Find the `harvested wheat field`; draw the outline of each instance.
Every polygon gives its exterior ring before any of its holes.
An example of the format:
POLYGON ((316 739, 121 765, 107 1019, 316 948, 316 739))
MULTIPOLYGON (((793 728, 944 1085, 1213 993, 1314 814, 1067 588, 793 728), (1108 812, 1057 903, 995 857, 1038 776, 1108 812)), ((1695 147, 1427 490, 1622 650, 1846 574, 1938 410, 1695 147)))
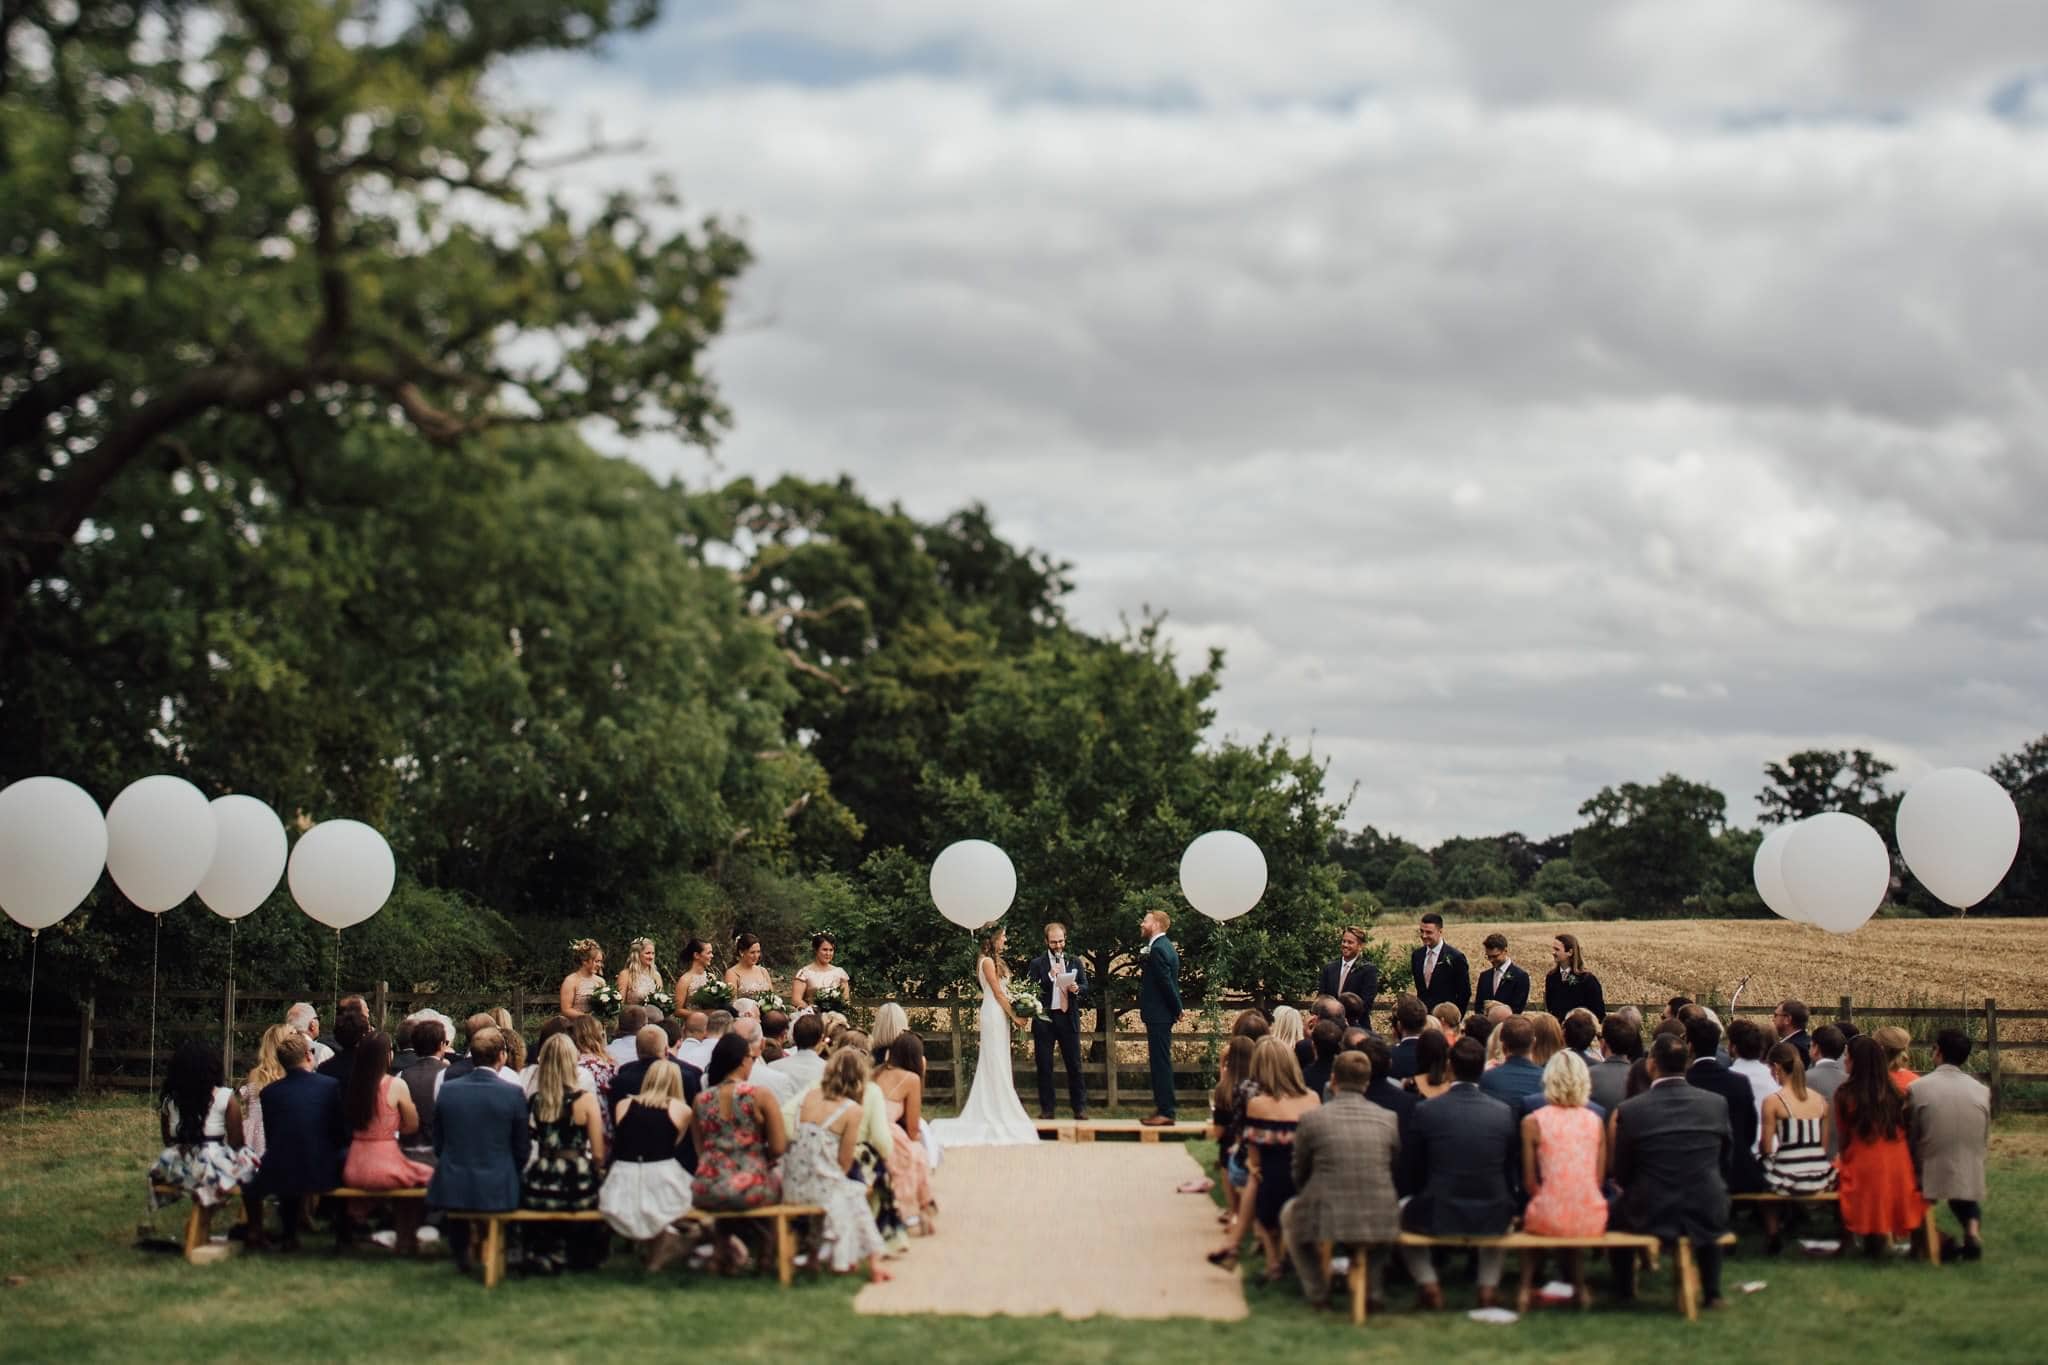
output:
MULTIPOLYGON (((1475 979, 1485 968, 1481 940, 1496 929, 1508 937, 1511 955, 1533 976, 1532 1007, 1540 1007, 1542 975, 1550 969, 1550 938, 1563 931, 1577 935, 1587 962, 1611 1004, 1661 1002, 1673 995, 1729 997, 1745 975, 1744 1004, 1797 997, 1818 1008, 1832 1008, 1843 994, 1852 996, 1859 1010, 1889 1006, 1981 1005, 1990 996, 2003 1008, 2048 1008, 2048 918, 1965 918, 1875 920, 1853 934, 1840 936, 1781 920, 1666 920, 1662 921, 1456 923, 1446 926, 1446 939, 1470 957, 1475 979)), ((1415 943, 1413 932, 1382 920, 1373 933, 1404 952, 1415 943)))

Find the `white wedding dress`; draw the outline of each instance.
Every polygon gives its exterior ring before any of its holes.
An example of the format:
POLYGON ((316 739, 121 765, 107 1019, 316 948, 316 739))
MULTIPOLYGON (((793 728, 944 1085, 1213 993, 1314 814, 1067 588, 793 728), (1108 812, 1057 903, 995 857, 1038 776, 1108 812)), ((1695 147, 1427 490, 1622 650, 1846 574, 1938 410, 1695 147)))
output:
POLYGON ((931 1120, 923 1125, 941 1148, 1035 1144, 1041 1139, 1015 1091, 1010 1052, 1011 1027, 1006 1013, 984 975, 979 1013, 979 1054, 968 1100, 957 1118, 931 1120))

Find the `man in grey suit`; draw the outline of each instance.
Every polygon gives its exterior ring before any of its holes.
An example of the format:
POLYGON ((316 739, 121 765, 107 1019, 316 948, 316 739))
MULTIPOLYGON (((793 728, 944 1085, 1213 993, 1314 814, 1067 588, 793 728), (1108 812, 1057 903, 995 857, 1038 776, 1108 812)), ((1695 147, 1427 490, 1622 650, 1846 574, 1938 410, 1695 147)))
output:
MULTIPOLYGON (((1449 1051, 1453 1083, 1444 1093, 1417 1106, 1411 1125, 1412 1139, 1406 1157, 1408 1187, 1417 1191, 1402 1210, 1402 1225, 1406 1230, 1433 1235, 1504 1235, 1519 1212, 1520 1139, 1518 1118, 1507 1104, 1481 1091, 1478 1083, 1485 1070, 1485 1048, 1474 1039, 1463 1038, 1449 1051)), ((1444 1300, 1428 1247, 1402 1247, 1402 1255, 1418 1287, 1419 1307, 1442 1308, 1444 1300)), ((1478 1251, 1479 1304, 1484 1307, 1495 1306, 1505 1253, 1495 1248, 1478 1251)))
POLYGON ((1908 1124, 1914 1161, 1923 1196, 1930 1201, 1945 1200, 1964 1231, 1961 1259, 1981 1260, 1981 1203, 1985 1194, 1985 1159, 1990 1131, 1991 1115, 1988 1087, 1962 1070, 1971 1050, 1971 1040, 1961 1029, 1941 1029, 1936 1038, 1937 1068, 1910 1085, 1907 1096, 1908 1124))
POLYGON ((1375 1244, 1369 1260, 1368 1301, 1379 1299, 1385 1246, 1395 1241, 1399 1228, 1399 1210, 1392 1170, 1400 1148, 1398 1121, 1393 1113, 1365 1098, 1374 1071, 1370 1059, 1362 1052, 1339 1053, 1332 1066, 1329 1103, 1309 1112, 1298 1125, 1293 1148, 1292 1173, 1298 1193, 1281 1208, 1281 1228, 1307 1300, 1316 1307, 1326 1306, 1329 1289, 1320 1255, 1320 1244, 1375 1244))
POLYGON ((1835 1094, 1846 1078, 1847 1073, 1842 1061, 1847 1041, 1841 1030, 1833 1025, 1824 1025, 1813 1031, 1811 1037, 1814 1059, 1805 1076, 1807 1087, 1831 1103, 1835 1094))
MULTIPOLYGON (((1649 1234, 1668 1240, 1684 1238, 1694 1245, 1705 1306, 1719 1306, 1722 1251, 1718 1239, 1729 1227, 1731 1207, 1726 1176, 1736 1147, 1727 1103, 1721 1095, 1687 1082, 1689 1048, 1678 1037, 1660 1036, 1651 1049, 1652 1085, 1648 1091, 1624 1102, 1617 1111, 1610 1173, 1622 1191, 1610 1205, 1609 1227, 1615 1230, 1649 1234)), ((1618 1294, 1628 1298, 1634 1294, 1635 1252, 1619 1251, 1610 1254, 1618 1294)))
MULTIPOLYGON (((507 1084, 496 1075, 504 1046, 503 1034, 494 1027, 477 1031, 469 1041, 474 1070, 443 1083, 435 1107, 434 1149, 438 1160, 425 1197, 429 1209, 495 1212, 517 1209, 520 1201, 521 1176, 531 1148, 524 1088, 507 1084)), ((459 1272, 468 1272, 468 1222, 449 1219, 449 1242, 459 1272)))
POLYGON ((1643 1055, 1643 1046, 1639 1027, 1631 1024, 1625 1016, 1618 1013, 1608 1015, 1602 1026, 1603 1060, 1590 1068, 1591 1099, 1610 1114, 1622 1103, 1626 1094, 1627 1078, 1635 1060, 1643 1055))

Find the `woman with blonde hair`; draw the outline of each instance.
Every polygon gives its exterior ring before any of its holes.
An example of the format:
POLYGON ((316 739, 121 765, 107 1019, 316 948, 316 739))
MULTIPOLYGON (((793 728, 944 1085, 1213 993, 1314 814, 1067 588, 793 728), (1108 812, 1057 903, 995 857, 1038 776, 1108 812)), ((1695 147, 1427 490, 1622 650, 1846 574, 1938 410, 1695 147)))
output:
POLYGON ((666 1058, 648 1065, 637 1094, 620 1099, 615 1108, 613 1163, 599 1195, 599 1207, 612 1229, 638 1244, 647 1270, 658 1271, 674 1260, 686 1245, 675 1227, 691 1210, 690 1178, 675 1156, 689 1117, 680 1069, 666 1058))
POLYGON ((830 1057, 818 1086, 805 1094, 798 1113, 797 1129, 784 1162, 783 1196, 788 1202, 815 1204, 825 1209, 825 1250, 835 1273, 849 1273, 866 1260, 871 1283, 883 1283, 892 1278, 882 1264, 885 1244, 868 1204, 865 1184, 849 1178, 857 1156, 864 1098, 870 1080, 866 1053, 847 1047, 830 1057))
MULTIPOLYGON (((1591 1090, 1590 1072, 1578 1054, 1560 1049, 1545 1063, 1543 1077, 1544 1104, 1520 1120, 1523 1184, 1530 1196, 1523 1215, 1524 1230, 1534 1236, 1597 1237, 1606 1231, 1608 1209, 1602 1191, 1607 1159, 1605 1125, 1588 1106, 1591 1090)), ((1526 1314, 1533 1294, 1535 1258, 1525 1256, 1518 1308, 1526 1314)), ((1581 1251, 1567 1251, 1566 1264, 1583 1306, 1585 1294, 1581 1251)))
POLYGON ((1267 1035, 1283 1043, 1290 1049, 1294 1049, 1304 1040, 1306 1031, 1303 1017, 1298 1009, 1289 1005, 1280 1005, 1273 1010, 1267 1035))
POLYGON ((248 1073, 239 1096, 242 1108, 245 1144, 259 1159, 264 1153, 266 1145, 260 1103, 260 1092, 269 1084, 284 1077, 285 1069, 278 1060, 277 1045, 284 1036, 298 1032, 292 1025, 285 1023, 271 1026, 265 1030, 258 1047, 257 1061, 248 1073))
POLYGON ((1872 1030, 1869 1036, 1884 1050, 1888 1076, 1903 1094, 1912 1083, 1920 1078, 1918 1073, 1912 1070, 1910 1061, 1911 1035, 1906 1029, 1896 1025, 1885 1025, 1872 1030))
POLYGON ((576 969, 563 978, 559 993, 559 1009, 562 1014, 574 1018, 588 1013, 590 993, 603 981, 604 954, 596 940, 585 938, 571 942, 570 949, 577 964, 576 969))
POLYGON ((1553 1057, 1564 1050, 1565 1042, 1561 1024, 1555 1015, 1538 1011, 1526 1013, 1523 1017, 1530 1022, 1534 1035, 1530 1056, 1531 1063, 1539 1067, 1545 1067, 1553 1057))
POLYGON ((626 964, 618 974, 615 984, 621 996, 622 1006, 627 1007, 643 1004, 647 997, 663 989, 664 979, 655 962, 655 944, 652 938, 638 937, 631 941, 626 964))
POLYGON ((907 1014, 901 1005, 894 1001, 889 1001, 877 1008, 870 1034, 872 1045, 872 1059, 876 1065, 881 1065, 891 1046, 899 1036, 909 1031, 909 1023, 907 1014))
MULTIPOLYGON (((557 1034, 540 1047, 533 1091, 528 1100, 531 1155, 523 1176, 522 1207, 549 1212, 571 1212, 597 1207, 607 1143, 599 1097, 579 1087, 576 1048, 567 1034, 557 1034)), ((564 1267, 589 1268, 602 1259, 606 1230, 593 1239, 588 1228, 578 1226, 570 1237, 559 1223, 537 1223, 527 1230, 528 1265, 551 1275, 564 1267)))
POLYGON ((1293 1140, 1300 1118, 1320 1106, 1320 1097, 1307 1090, 1292 1047, 1273 1034, 1259 1041, 1253 1052, 1249 1076, 1259 1091, 1247 1104, 1243 1140, 1249 1153, 1253 1179, 1241 1200, 1239 1221, 1233 1226, 1231 1239, 1208 1258, 1224 1268, 1234 1267, 1242 1237, 1245 1209, 1253 1214, 1259 1243, 1265 1254, 1269 1284, 1282 1277, 1286 1257, 1279 1226, 1280 1210, 1295 1191, 1292 1169, 1293 1140))
POLYGON ((1448 1044, 1455 1044, 1462 1035, 1463 1021, 1463 1014, 1457 1005, 1448 1002, 1438 1003, 1431 1012, 1432 1016, 1438 1024, 1448 1044))

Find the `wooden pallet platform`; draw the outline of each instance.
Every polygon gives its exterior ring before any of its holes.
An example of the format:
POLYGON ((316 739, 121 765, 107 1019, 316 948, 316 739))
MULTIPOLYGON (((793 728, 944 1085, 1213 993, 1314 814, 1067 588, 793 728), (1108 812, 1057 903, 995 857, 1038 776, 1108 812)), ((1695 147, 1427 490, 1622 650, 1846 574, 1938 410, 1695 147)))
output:
POLYGON ((1143 1143, 1156 1143, 1164 1139, 1183 1141, 1205 1138, 1208 1131, 1207 1123, 1185 1121, 1163 1126, 1146 1126, 1137 1120, 1090 1120, 1078 1122, 1071 1119, 1034 1121, 1041 1140, 1068 1142, 1093 1142, 1099 1139, 1116 1140, 1133 1140, 1143 1143))

